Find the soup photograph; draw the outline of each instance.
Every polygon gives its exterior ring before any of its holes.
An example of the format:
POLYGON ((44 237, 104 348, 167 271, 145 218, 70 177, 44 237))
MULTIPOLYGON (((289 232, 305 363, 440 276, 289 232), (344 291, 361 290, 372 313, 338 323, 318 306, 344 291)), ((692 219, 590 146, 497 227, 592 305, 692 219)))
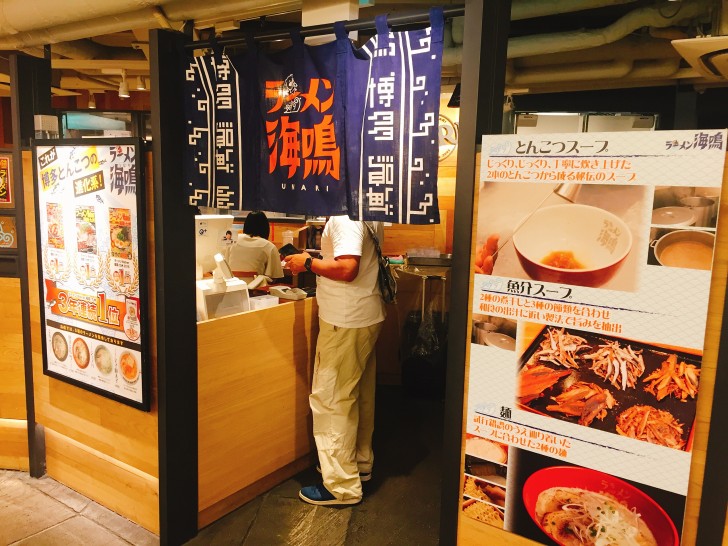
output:
POLYGON ((632 292, 637 291, 640 265, 645 262, 646 254, 650 194, 644 186, 577 184, 497 183, 484 182, 481 187, 478 200, 478 226, 476 240, 476 272, 521 279, 632 292), (477 267, 479 263, 487 264, 480 272, 477 267))

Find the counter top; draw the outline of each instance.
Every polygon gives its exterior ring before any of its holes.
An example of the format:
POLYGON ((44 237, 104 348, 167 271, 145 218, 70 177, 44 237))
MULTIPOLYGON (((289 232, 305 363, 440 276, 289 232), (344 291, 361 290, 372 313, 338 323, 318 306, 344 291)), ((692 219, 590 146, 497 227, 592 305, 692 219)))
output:
POLYGON ((253 313, 260 313, 289 304, 295 304, 308 301, 307 300, 315 299, 315 296, 310 296, 301 300, 291 300, 280 298, 278 304, 268 307, 257 309, 253 309, 239 313, 238 313, 196 322, 198 326, 209 323, 214 323, 231 319, 231 318, 244 315, 249 315, 253 313))

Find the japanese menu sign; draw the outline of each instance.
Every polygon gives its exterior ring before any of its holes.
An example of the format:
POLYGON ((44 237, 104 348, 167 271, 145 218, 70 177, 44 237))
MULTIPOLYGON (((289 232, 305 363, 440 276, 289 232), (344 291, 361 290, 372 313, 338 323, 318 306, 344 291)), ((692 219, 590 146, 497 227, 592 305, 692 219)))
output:
POLYGON ((145 218, 142 198, 144 194, 141 160, 142 147, 138 139, 55 140, 35 141, 34 156, 37 193, 36 209, 39 263, 42 274, 41 296, 44 372, 49 375, 141 409, 149 408, 146 324, 147 320, 145 218))
POLYGON ((0 208, 10 208, 14 207, 12 191, 13 190, 12 186, 13 182, 11 175, 12 154, 0 154, 0 208))
POLYGON ((461 515, 546 544, 605 544, 678 545, 682 531, 696 418, 719 204, 726 150, 726 130, 484 136, 477 200, 476 252, 473 274, 472 326, 461 515))

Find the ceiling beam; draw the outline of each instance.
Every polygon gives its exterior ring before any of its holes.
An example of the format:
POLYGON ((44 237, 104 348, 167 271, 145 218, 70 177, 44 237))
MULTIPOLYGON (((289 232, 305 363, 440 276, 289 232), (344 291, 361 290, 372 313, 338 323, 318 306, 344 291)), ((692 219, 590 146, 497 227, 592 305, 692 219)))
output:
POLYGON ((87 69, 91 70, 114 69, 123 69, 149 72, 149 62, 145 60, 127 60, 95 59, 91 60, 85 59, 51 59, 51 67, 54 69, 65 69, 82 70, 87 69))
POLYGON ((91 78, 83 78, 76 76, 62 76, 60 80, 60 87, 64 89, 74 89, 97 90, 114 90, 118 88, 118 85, 114 85, 91 78))

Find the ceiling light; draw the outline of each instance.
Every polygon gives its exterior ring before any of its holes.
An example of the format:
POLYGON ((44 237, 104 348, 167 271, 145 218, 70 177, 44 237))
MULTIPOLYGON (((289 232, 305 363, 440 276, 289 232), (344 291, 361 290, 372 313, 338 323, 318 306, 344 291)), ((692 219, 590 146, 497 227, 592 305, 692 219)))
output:
POLYGON ((137 82, 136 89, 142 91, 146 91, 147 89, 145 79, 142 75, 137 77, 137 82))
POLYGON ((89 92, 88 107, 90 109, 96 109, 96 105, 95 96, 93 92, 89 92))
POLYGON ((126 71, 122 69, 122 79, 120 83, 119 88, 118 94, 119 98, 130 98, 130 95, 126 78, 126 71))

